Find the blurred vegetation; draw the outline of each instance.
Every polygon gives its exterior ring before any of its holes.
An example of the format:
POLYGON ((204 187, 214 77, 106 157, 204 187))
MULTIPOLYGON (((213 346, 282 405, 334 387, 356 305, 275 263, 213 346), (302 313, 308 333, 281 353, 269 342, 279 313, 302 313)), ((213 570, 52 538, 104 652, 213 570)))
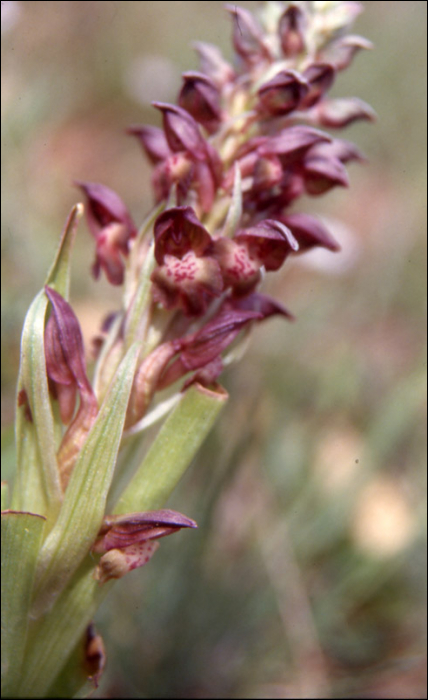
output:
MULTIPOLYGON (((199 521, 199 529, 164 541, 151 565, 119 582, 96 621, 108 647, 108 666, 97 697, 313 697, 426 698, 426 2, 368 2, 354 29, 374 42, 376 51, 360 55, 334 88, 337 95, 357 95, 374 106, 379 118, 376 126, 357 125, 345 133, 369 155, 369 165, 351 168, 351 189, 298 204, 341 223, 344 252, 337 256, 311 255, 294 263, 266 286, 299 317, 296 325, 274 320, 256 329, 247 355, 226 373, 224 382, 232 397, 224 416, 169 504, 199 521)), ((72 179, 98 180, 118 190, 139 221, 151 203, 149 169, 135 142, 123 133, 130 123, 157 123, 151 100, 174 101, 182 71, 197 68, 192 40, 216 42, 230 56, 228 19, 221 2, 2 2, 2 206, 2 414, 5 475, 12 477, 13 451, 11 445, 15 384, 18 367, 20 331, 27 307, 43 281, 70 206, 78 199, 72 179)), ((95 284, 88 273, 93 253, 92 241, 83 224, 75 256, 72 299, 89 344, 104 313, 117 304, 117 294, 103 281, 95 284)), ((257 2, 239 3, 253 9, 257 2)))

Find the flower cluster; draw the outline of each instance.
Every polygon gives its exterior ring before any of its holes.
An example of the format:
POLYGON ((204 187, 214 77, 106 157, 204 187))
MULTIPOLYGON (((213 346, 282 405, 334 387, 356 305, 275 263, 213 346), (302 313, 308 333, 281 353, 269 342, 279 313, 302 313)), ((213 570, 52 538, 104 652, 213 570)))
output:
MULTIPOLYGON (((348 187, 346 163, 364 158, 354 145, 324 132, 322 128, 342 128, 359 119, 373 120, 372 108, 355 98, 332 99, 327 95, 339 72, 350 64, 356 52, 371 45, 360 37, 347 34, 348 28, 361 9, 360 2, 266 2, 257 17, 237 5, 226 7, 232 19, 236 64, 230 65, 215 46, 197 43, 201 70, 184 73, 176 104, 154 103, 162 119, 162 126, 132 126, 127 132, 137 138, 153 167, 152 182, 156 209, 139 231, 121 198, 104 184, 77 182, 87 199, 87 222, 95 239, 96 255, 92 270, 96 278, 102 270, 113 285, 124 285, 124 307, 110 319, 98 341, 99 355, 94 390, 87 379, 79 327, 70 306, 55 290, 45 289, 53 310, 45 332, 46 362, 52 395, 57 398, 63 423, 68 426, 57 454, 64 489, 78 454, 97 415, 98 406, 121 359, 133 340, 142 343, 127 410, 125 429, 135 429, 146 414, 157 392, 181 390, 196 382, 207 387, 215 383, 224 366, 224 355, 253 324, 276 314, 292 319, 292 315, 283 305, 258 291, 265 272, 278 271, 289 258, 318 246, 337 252, 340 247, 322 222, 312 215, 289 210, 302 195, 318 196, 335 187, 348 187), (76 414, 75 409, 78 394, 81 400, 76 414)), ((133 561, 143 561, 153 546, 139 542, 133 561)))

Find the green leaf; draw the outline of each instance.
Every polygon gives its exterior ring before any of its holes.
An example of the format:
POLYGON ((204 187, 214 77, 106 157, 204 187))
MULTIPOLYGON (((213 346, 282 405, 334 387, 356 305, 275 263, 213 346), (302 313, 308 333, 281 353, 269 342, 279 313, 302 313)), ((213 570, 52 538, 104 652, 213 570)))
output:
POLYGON ((15 434, 14 424, 10 425, 6 425, 1 432, 1 477, 2 481, 12 482, 15 476, 16 466, 16 457, 15 434))
POLYGON ((9 494, 9 488, 7 482, 2 481, 1 484, 1 511, 5 510, 8 506, 9 494))
MULTIPOLYGON (((85 668, 84 647, 84 639, 80 638, 75 648, 60 671, 54 683, 44 695, 46 698, 66 698, 89 697, 94 690, 94 684, 88 678, 88 672, 85 668)), ((83 637, 87 636, 84 633, 83 637)))
POLYGON ((125 416, 140 346, 135 344, 130 349, 121 364, 80 453, 67 488, 60 514, 41 551, 36 586, 36 601, 33 613, 37 616, 48 606, 52 605, 55 599, 68 582, 88 552, 96 537, 103 519, 107 495, 109 490, 120 444, 125 416))
POLYGON ((38 697, 53 696, 62 687, 66 684, 71 692, 68 697, 77 689, 71 681, 70 666, 75 665, 76 677, 82 680, 81 657, 75 647, 80 644, 88 624, 92 620, 97 609, 109 591, 114 582, 109 582, 101 587, 93 578, 94 561, 88 556, 74 576, 69 585, 60 595, 50 613, 40 618, 34 626, 25 659, 19 695, 23 697, 38 697), (67 677, 61 676, 64 668, 67 677))
MULTIPOLYGON (((12 502, 12 507, 17 510, 36 511, 48 516, 52 523, 58 512, 62 498, 55 447, 56 427, 50 401, 44 351, 44 335, 45 319, 48 301, 43 289, 36 297, 29 309, 24 324, 21 345, 21 359, 18 383, 18 402, 16 427, 17 474, 12 502)), ((57 253, 45 283, 54 287, 64 298, 68 299, 71 255, 78 222, 83 212, 83 206, 79 204, 73 207, 65 225, 57 253)))
POLYGON ((30 604, 37 558, 42 538, 45 521, 44 517, 30 513, 19 512, 10 510, 2 512, 1 519, 1 593, 2 601, 1 624, 2 672, 2 697, 15 696, 22 673, 22 665, 27 634, 30 604))
MULTIPOLYGON (((110 581, 100 587, 93 578, 95 562, 88 555, 67 586, 57 598, 53 608, 36 622, 28 653, 25 659, 23 680, 20 691, 22 697, 39 697, 58 693, 61 687, 62 671, 66 663, 67 675, 74 661, 78 664, 79 656, 76 649, 89 622, 115 582, 110 581)), ((162 505, 183 473, 214 423, 227 398, 225 391, 211 391, 195 385, 185 393, 179 405, 166 421, 147 456, 127 490, 115 512, 125 512, 155 508, 162 505), (148 483, 150 487, 146 497, 143 492, 148 483)), ((76 673, 81 675, 81 669, 76 668, 76 673)))
POLYGON ((71 258, 72 251, 75 239, 78 224, 83 214, 84 210, 83 204, 80 203, 73 206, 67 219, 61 238, 56 256, 46 279, 45 285, 52 287, 68 301, 69 296, 71 258))
POLYGON ((198 384, 194 384, 184 393, 182 399, 165 421, 137 472, 120 498, 114 512, 117 514, 161 508, 184 473, 215 422, 228 397, 227 393, 220 388, 216 391, 207 389, 198 384))
POLYGON ((44 291, 41 291, 32 303, 25 319, 21 344, 21 359, 18 383, 18 404, 16 420, 17 473, 12 501, 12 506, 15 510, 36 511, 44 515, 55 517, 59 509, 62 497, 55 447, 55 438, 54 421, 50 402, 44 350, 44 333, 45 317, 48 301, 44 291))

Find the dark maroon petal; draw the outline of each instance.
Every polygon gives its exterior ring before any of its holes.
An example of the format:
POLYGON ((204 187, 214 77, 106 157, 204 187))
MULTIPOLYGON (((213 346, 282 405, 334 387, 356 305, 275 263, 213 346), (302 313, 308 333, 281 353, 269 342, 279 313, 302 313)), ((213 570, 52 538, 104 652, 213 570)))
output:
POLYGON ((177 349, 180 353, 178 357, 165 371, 159 383, 158 388, 165 388, 179 379, 190 371, 197 370, 215 361, 221 354, 235 339, 241 330, 249 323, 262 318, 260 313, 252 311, 244 311, 232 309, 228 309, 221 312, 200 330, 193 334, 176 341, 177 349))
POLYGON ((302 52, 305 47, 305 32, 307 21, 306 15, 301 8, 295 5, 291 5, 284 12, 280 20, 278 29, 283 52, 286 57, 293 57, 302 52))
POLYGON ((260 320, 264 320, 275 315, 280 315, 291 321, 295 321, 295 316, 285 307, 270 296, 259 293, 254 293, 244 297, 235 298, 229 303, 233 308, 243 310, 258 312, 261 316, 260 320))
POLYGON ((291 232, 285 225, 278 221, 266 219, 254 227, 239 231, 235 238, 239 242, 244 242, 248 248, 250 255, 256 257, 268 272, 278 270, 291 252, 297 251, 299 247, 291 232))
POLYGON ((51 303, 53 312, 49 320, 51 330, 48 334, 48 343, 45 349, 48 376, 56 382, 67 385, 75 381, 80 391, 92 394, 92 389, 86 374, 86 366, 82 336, 79 323, 70 305, 53 289, 46 285, 45 292, 51 303), (52 347, 52 339, 55 345, 52 347))
POLYGON ((96 552, 106 552, 112 549, 122 549, 131 545, 153 539, 158 539, 178 531, 183 528, 198 528, 195 521, 175 511, 165 509, 140 513, 132 513, 125 515, 107 516, 101 529, 97 540, 92 549, 96 552))
POLYGON ((151 163, 156 164, 167 158, 171 152, 169 147, 163 130, 157 127, 149 126, 131 126, 126 130, 128 134, 137 137, 144 151, 151 162, 151 163))
MULTIPOLYGON (((225 345, 225 338, 231 333, 239 333, 242 327, 254 320, 260 320, 260 315, 258 312, 233 310, 229 310, 221 311, 210 321, 198 331, 194 334, 181 339, 180 343, 183 353, 186 357, 186 364, 191 370, 199 366, 198 353, 198 348, 203 347, 212 351, 214 347, 224 349, 225 345)), ((216 352, 212 359, 220 353, 216 352)))
POLYGON ((196 121, 201 124, 210 132, 214 132, 218 127, 221 121, 220 92, 215 84, 209 77, 197 72, 185 72, 183 76, 184 83, 179 95, 178 101, 180 106, 192 115, 196 121))
POLYGON ((96 260, 92 268, 95 279, 97 280, 101 267, 105 272, 110 284, 119 285, 123 284, 125 265, 122 256, 126 256, 129 251, 128 245, 129 241, 128 231, 124 224, 116 223, 111 223, 100 231, 97 237, 96 250, 96 260))
POLYGON ((198 219, 194 211, 191 207, 174 207, 163 212, 156 220, 154 225, 155 253, 156 260, 160 266, 162 265, 165 255, 169 255, 181 258, 191 250, 198 256, 203 254, 211 242, 211 236, 198 219))
POLYGON ((316 104, 331 87, 335 78, 336 72, 333 66, 327 63, 314 63, 307 68, 304 72, 303 75, 309 86, 309 91, 303 99, 300 106, 301 109, 306 109, 311 107, 316 104))
POLYGON ((270 57, 269 51, 263 41, 263 34, 260 26, 249 11, 236 5, 226 5, 226 9, 230 12, 233 18, 233 42, 235 49, 239 55, 247 61, 251 63, 255 62, 261 59, 270 57))
POLYGON ((101 184, 76 181, 74 182, 84 193, 88 198, 87 216, 88 224, 91 231, 96 238, 99 234, 100 230, 112 223, 120 223, 126 226, 130 237, 135 236, 137 231, 136 227, 125 205, 119 195, 109 188, 101 184))
POLYGON ((173 152, 185 151, 189 152, 195 160, 203 160, 206 156, 207 151, 205 141, 201 134, 197 123, 189 113, 180 107, 173 105, 157 102, 153 102, 152 105, 162 112, 165 135, 169 146, 173 152))
POLYGON ((78 321, 71 307, 55 290, 46 286, 44 290, 52 305, 52 313, 46 325, 45 334, 45 354, 47 375, 53 384, 54 394, 58 400, 62 422, 67 425, 73 417, 78 389, 80 396, 80 417, 85 416, 91 420, 97 414, 97 402, 91 386, 86 374, 86 366, 84 354, 83 339, 78 321))
POLYGON ((89 229, 96 239, 96 259, 93 265, 92 270, 95 278, 98 278, 101 267, 112 284, 118 285, 123 282, 124 272, 124 263, 121 256, 128 256, 130 239, 136 236, 137 229, 126 207, 120 197, 112 190, 103 185, 96 183, 90 183, 76 182, 75 184, 82 189, 88 200, 86 211, 89 229))
POLYGON ((213 80, 217 85, 222 86, 234 79, 235 75, 233 68, 230 65, 223 57, 221 52, 217 46, 208 43, 200 42, 196 42, 194 46, 199 55, 201 71, 213 80))
POLYGON ((305 187, 308 194, 313 195, 321 195, 336 186, 349 187, 349 180, 346 170, 341 161, 336 158, 308 157, 304 163, 304 175, 305 187))
POLYGON ((305 79, 296 72, 292 70, 284 70, 279 73, 273 78, 261 86, 258 92, 261 107, 264 111, 273 116, 283 116, 298 108, 301 101, 308 92, 309 87, 305 79))
POLYGON ((356 121, 362 120, 373 121, 377 118, 373 109, 368 104, 357 98, 344 98, 342 99, 327 100, 320 102, 317 106, 317 118, 321 125, 331 128, 342 128, 347 126, 356 121))
POLYGON ((319 220, 312 216, 302 213, 294 213, 283 218, 284 223, 292 232, 299 244, 299 254, 314 247, 323 247, 335 252, 340 251, 340 246, 327 229, 319 220))
POLYGON ((261 144, 258 150, 260 155, 275 155, 284 156, 303 152, 318 143, 329 142, 332 138, 323 132, 311 127, 298 125, 283 129, 279 134, 268 139, 265 143, 261 144))
POLYGON ((47 372, 49 378, 58 384, 67 385, 75 384, 74 374, 69 367, 63 351, 58 324, 55 318, 52 314, 46 324, 44 337, 47 372))

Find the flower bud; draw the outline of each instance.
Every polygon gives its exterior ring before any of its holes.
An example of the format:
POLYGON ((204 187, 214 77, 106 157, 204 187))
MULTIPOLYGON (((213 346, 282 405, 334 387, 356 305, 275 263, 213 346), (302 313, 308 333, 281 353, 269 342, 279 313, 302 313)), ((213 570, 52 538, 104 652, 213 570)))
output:
POLYGON ((193 117, 183 109, 177 106, 158 102, 151 103, 162 112, 165 135, 168 145, 173 152, 188 151, 195 160, 203 160, 207 153, 206 144, 193 117))
POLYGON ((221 120, 220 97, 220 93, 214 82, 209 77, 197 72, 187 72, 183 74, 184 83, 180 92, 178 101, 180 106, 192 115, 191 116, 212 134, 218 127, 221 120))
POLYGON ((205 74, 214 81, 215 84, 221 87, 232 81, 235 77, 235 73, 233 69, 227 61, 223 57, 221 52, 217 46, 203 42, 196 42, 194 46, 199 56, 201 72, 205 74))
POLYGON ((306 13, 298 5, 290 4, 283 14, 280 20, 278 29, 282 48, 284 55, 288 58, 294 57, 302 52, 305 47, 305 33, 307 21, 306 13))
POLYGON ((285 70, 280 72, 268 82, 262 85, 258 92, 260 103, 262 110, 273 116, 283 116, 298 108, 300 103, 308 92, 309 87, 305 79, 293 70, 285 70))
POLYGON ((264 42, 261 27, 249 11, 241 7, 234 5, 226 5, 226 9, 230 12, 233 18, 233 43, 236 51, 244 60, 250 64, 254 64, 261 60, 270 58, 270 54, 264 42))

